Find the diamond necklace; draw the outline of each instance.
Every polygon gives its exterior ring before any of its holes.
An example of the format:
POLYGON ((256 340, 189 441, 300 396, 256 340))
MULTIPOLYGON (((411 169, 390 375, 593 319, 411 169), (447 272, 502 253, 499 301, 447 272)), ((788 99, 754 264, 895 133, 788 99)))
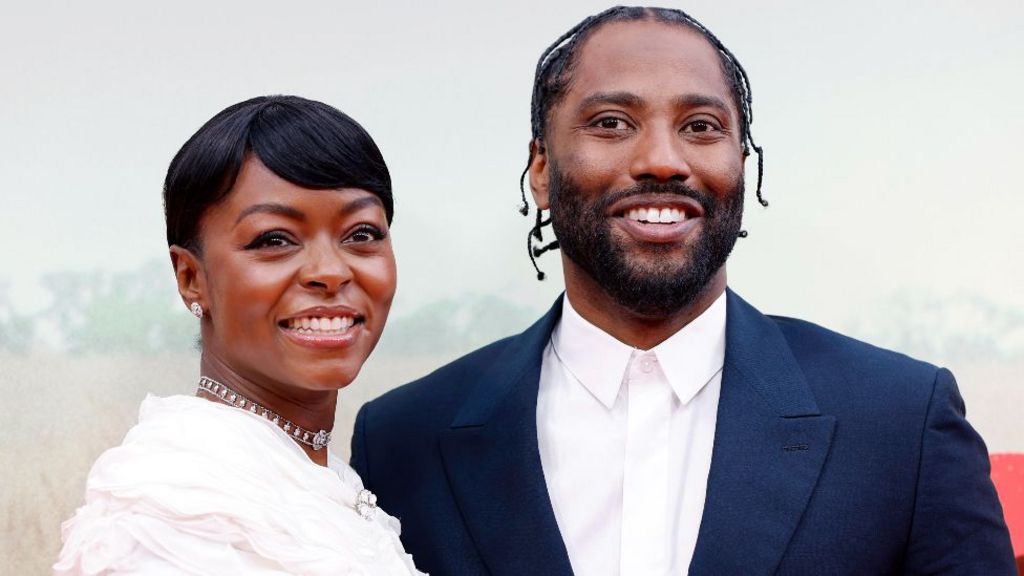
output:
POLYGON ((295 441, 312 447, 315 451, 319 451, 329 443, 331 438, 331 432, 322 429, 315 433, 305 429, 283 418, 271 410, 247 398, 223 384, 203 375, 199 380, 198 389, 207 393, 227 404, 242 409, 246 409, 250 412, 262 416, 280 428, 295 441))

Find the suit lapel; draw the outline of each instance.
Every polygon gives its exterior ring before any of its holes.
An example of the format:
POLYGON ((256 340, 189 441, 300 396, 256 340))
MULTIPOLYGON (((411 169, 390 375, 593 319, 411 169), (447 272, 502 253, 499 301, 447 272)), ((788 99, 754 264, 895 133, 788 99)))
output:
POLYGON ((835 422, 834 417, 821 415, 791 351, 775 324, 729 290, 728 299, 726 356, 706 501, 697 543, 690 569, 690 574, 769 574, 774 573, 809 501, 830 448, 835 422))
POLYGON ((441 439, 441 451, 448 479, 467 527, 490 573, 496 576, 529 574, 572 575, 571 566, 554 515, 543 474, 537 441, 536 408, 542 354, 561 312, 560 298, 542 319, 507 345, 501 357, 482 373, 474 391, 441 439))

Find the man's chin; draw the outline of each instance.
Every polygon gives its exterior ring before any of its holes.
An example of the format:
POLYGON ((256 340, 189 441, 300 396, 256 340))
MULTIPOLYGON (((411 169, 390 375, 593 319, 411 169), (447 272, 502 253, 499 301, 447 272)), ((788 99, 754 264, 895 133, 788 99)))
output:
POLYGON ((619 267, 624 269, 632 276, 638 277, 657 276, 676 277, 692 266, 693 258, 693 249, 688 245, 648 243, 631 243, 627 245, 619 245, 618 252, 619 267))
POLYGON ((598 268, 599 272, 593 276, 597 283, 613 301, 636 316, 654 319, 666 318, 678 313, 700 299, 703 292, 712 286, 717 271, 709 269, 708 263, 694 259, 688 249, 678 246, 667 249, 663 246, 657 248, 646 247, 626 252, 618 251, 613 257, 605 259, 604 265, 598 268))

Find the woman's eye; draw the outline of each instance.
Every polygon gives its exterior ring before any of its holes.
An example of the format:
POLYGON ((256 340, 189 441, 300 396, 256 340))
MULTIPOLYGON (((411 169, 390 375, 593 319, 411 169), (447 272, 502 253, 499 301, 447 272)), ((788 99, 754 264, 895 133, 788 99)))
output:
POLYGON ((275 231, 271 231, 259 235, 244 248, 250 250, 265 248, 280 248, 295 244, 288 236, 281 232, 275 231))
POLYGON ((604 129, 611 130, 624 130, 629 128, 629 125, 622 119, 615 117, 605 117, 594 122, 593 126, 604 129))
POLYGON ((383 239, 385 235, 382 231, 375 227, 369 226, 364 226, 359 228, 346 238, 345 243, 358 243, 375 241, 383 239))

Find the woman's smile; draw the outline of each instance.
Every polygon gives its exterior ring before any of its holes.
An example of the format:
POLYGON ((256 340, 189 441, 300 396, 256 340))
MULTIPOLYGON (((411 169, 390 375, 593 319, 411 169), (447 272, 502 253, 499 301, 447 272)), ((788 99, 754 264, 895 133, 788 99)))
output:
POLYGON ((345 307, 317 307, 278 322, 279 326, 291 341, 300 345, 315 348, 342 348, 350 346, 359 337, 364 324, 363 316, 351 308, 345 307))

